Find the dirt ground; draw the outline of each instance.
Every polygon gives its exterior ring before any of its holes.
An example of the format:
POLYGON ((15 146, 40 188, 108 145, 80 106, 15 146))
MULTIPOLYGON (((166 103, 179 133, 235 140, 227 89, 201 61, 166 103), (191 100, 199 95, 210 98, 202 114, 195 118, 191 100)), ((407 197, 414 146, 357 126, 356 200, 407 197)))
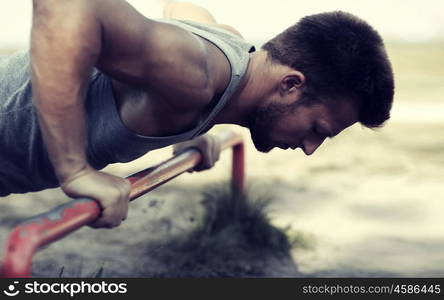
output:
MULTIPOLYGON (((444 111, 442 73, 443 48, 441 44, 430 52, 412 47, 392 47, 389 54, 393 56, 398 85, 392 120, 382 129, 374 131, 355 125, 334 139, 327 141, 312 157, 305 157, 301 151, 275 150, 266 155, 254 151, 247 131, 237 128, 247 140, 247 176, 250 188, 248 195, 253 199, 265 199, 268 205, 255 201, 252 205, 218 191, 209 192, 213 185, 222 186, 229 177, 230 155, 226 152, 213 170, 183 175, 130 204, 129 218, 115 230, 95 230, 85 227, 39 252, 34 259, 33 276, 57 277, 63 267, 63 277, 78 277, 93 276, 103 265, 103 276, 148 277, 207 277, 252 276, 295 277, 337 276, 356 277, 379 276, 444 277, 444 221, 442 217, 444 209, 444 111)), ((9 196, 0 200, 0 244, 4 245, 8 233, 17 221, 50 209, 68 200, 58 189, 30 194, 9 196)), ((124 176, 168 158, 171 154, 171 148, 152 152, 132 163, 111 165, 105 170, 124 176)), ((222 126, 214 131, 228 129, 222 126)))

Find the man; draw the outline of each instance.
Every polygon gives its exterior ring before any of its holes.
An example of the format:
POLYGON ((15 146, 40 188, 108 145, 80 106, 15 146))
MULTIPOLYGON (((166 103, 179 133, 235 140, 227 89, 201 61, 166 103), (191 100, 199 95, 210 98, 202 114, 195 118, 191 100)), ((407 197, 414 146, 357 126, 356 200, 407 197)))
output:
MULTIPOLYGON (((217 123, 237 124, 250 129, 253 142, 259 151, 268 152, 274 147, 300 149, 310 156, 326 138, 334 136, 357 121, 368 127, 379 127, 388 119, 393 97, 393 75, 381 38, 369 25, 354 16, 340 12, 320 14, 307 17, 266 43, 259 52, 246 42, 234 28, 217 24, 208 12, 191 4, 173 2, 165 8, 165 17, 200 21, 151 20, 141 15, 125 1, 113 0, 34 0, 30 58, 26 55, 19 55, 6 60, 0 68, 1 132, 2 138, 0 180, 2 194, 39 190, 59 185, 66 194, 73 197, 90 197, 97 200, 102 208, 102 215, 92 226, 109 228, 117 225, 126 217, 130 187, 126 180, 97 170, 110 163, 131 161, 151 150, 186 141, 201 135, 217 123)), ((211 140, 201 138, 191 142, 200 146, 207 144, 206 167, 211 166, 208 152, 217 158, 218 148, 211 140)), ((176 152, 190 144, 176 147, 176 152)))

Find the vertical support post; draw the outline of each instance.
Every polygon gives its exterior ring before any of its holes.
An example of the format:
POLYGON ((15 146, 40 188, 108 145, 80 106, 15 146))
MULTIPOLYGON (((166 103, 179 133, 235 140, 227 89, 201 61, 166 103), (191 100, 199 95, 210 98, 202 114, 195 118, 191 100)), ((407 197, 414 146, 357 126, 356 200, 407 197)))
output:
POLYGON ((243 194, 245 191, 245 152, 244 143, 240 142, 233 147, 232 156, 232 176, 231 183, 233 194, 243 194))

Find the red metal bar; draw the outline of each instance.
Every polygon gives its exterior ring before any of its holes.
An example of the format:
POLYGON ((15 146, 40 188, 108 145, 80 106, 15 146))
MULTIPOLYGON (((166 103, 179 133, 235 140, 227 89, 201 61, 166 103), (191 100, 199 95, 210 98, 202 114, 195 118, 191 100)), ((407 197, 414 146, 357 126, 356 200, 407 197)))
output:
MULTIPOLYGON (((12 230, 6 245, 2 269, 2 276, 10 278, 30 277, 33 256, 38 249, 59 239, 93 221, 100 215, 101 210, 99 205, 96 201, 86 198, 80 198, 59 206, 50 211, 26 220, 12 230)), ((198 165, 201 159, 201 153, 195 149, 190 149, 153 167, 151 167, 127 177, 131 183, 132 187, 130 199, 135 199, 198 165)), ((244 152, 242 136, 230 131, 219 133, 217 137, 222 145, 222 149, 233 148, 232 185, 237 192, 242 192, 244 187, 244 152)))
POLYGON ((243 193, 245 189, 245 163, 244 144, 240 143, 233 147, 232 170, 232 190, 237 193, 243 193))

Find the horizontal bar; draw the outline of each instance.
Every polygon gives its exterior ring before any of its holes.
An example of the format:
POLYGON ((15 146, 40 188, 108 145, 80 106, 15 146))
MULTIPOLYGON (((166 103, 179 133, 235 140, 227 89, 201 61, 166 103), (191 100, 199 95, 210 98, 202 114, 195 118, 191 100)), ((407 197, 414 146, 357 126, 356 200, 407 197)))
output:
MULTIPOLYGON (((3 261, 2 272, 3 277, 17 278, 30 276, 33 256, 38 249, 43 247, 90 223, 99 217, 101 209, 96 201, 86 198, 81 198, 70 201, 55 208, 48 212, 29 218, 13 229, 7 242, 3 261)), ((153 167, 148 168, 127 177, 131 184, 130 200, 135 199, 198 165, 202 159, 199 150, 192 148, 153 167)), ((221 144, 222 149, 233 147, 233 170, 232 176, 233 186, 239 190, 243 189, 244 168, 234 164, 244 162, 243 158, 237 157, 244 154, 242 136, 231 131, 226 131, 215 135, 221 144)))

